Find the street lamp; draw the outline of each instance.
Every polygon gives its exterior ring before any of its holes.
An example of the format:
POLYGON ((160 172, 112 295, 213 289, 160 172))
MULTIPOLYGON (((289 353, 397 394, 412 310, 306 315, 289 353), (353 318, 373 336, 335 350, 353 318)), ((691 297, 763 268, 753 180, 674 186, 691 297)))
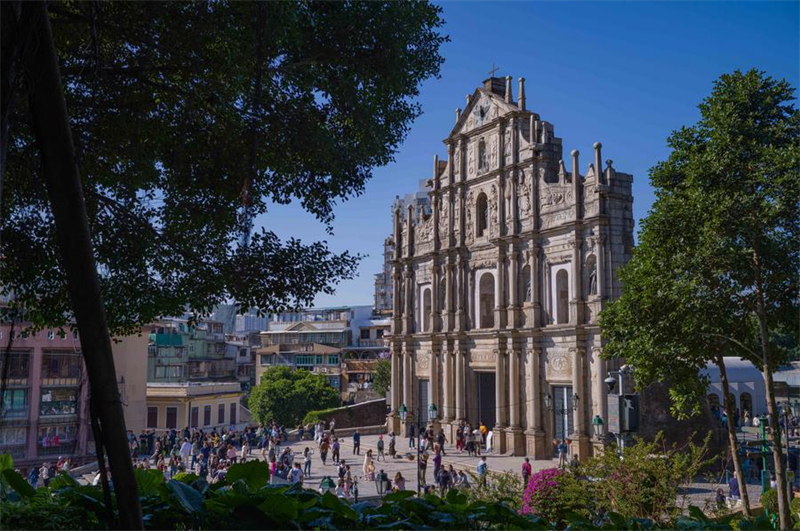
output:
POLYGON ((609 375, 604 381, 608 389, 608 393, 611 394, 613 393, 616 384, 616 380, 613 376, 609 375))
POLYGON ((434 421, 436 420, 438 411, 436 405, 432 403, 429 407, 428 409, 429 415, 429 420, 434 421))
POLYGON ((577 393, 574 393, 573 398, 573 410, 576 411, 578 410, 579 396, 577 393))
POLYGON ((549 412, 553 410, 552 399, 551 395, 549 394, 543 394, 544 404, 546 408, 549 412))
POLYGON ((603 438, 603 427, 604 423, 602 417, 599 415, 595 415, 592 421, 595 437, 599 440, 603 438))

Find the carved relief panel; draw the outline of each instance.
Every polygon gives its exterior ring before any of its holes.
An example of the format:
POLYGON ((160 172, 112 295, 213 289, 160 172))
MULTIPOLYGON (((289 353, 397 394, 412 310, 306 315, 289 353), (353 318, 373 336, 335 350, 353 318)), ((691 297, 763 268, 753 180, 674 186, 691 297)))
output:
POLYGON ((430 375, 430 371, 431 355, 429 352, 417 352, 415 358, 415 371, 418 377, 426 377, 430 375))
POLYGON ((469 362, 470 368, 489 368, 487 367, 495 368, 497 361, 497 350, 491 351, 481 351, 471 350, 469 354, 469 362))
POLYGON ((570 380, 572 372, 572 359, 567 351, 559 350, 550 350, 546 352, 545 360, 546 374, 547 380, 570 380))

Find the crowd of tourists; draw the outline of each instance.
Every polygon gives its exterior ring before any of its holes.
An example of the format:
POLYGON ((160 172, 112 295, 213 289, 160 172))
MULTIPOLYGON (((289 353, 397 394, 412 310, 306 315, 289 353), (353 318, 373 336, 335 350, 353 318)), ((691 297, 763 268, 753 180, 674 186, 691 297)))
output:
POLYGON ((72 458, 59 456, 58 460, 54 462, 44 462, 41 467, 34 466, 30 468, 27 479, 29 484, 35 488, 39 486, 48 486, 50 482, 58 473, 69 473, 72 468, 72 458))

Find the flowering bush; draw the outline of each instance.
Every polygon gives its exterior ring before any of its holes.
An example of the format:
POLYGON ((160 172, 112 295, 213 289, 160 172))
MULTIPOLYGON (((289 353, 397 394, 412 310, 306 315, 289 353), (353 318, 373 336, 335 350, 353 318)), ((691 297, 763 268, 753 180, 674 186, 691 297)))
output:
POLYGON ((522 514, 532 514, 553 522, 560 522, 569 511, 589 516, 593 501, 590 485, 586 482, 581 482, 574 475, 563 469, 552 468, 539 471, 532 474, 523 497, 522 514))

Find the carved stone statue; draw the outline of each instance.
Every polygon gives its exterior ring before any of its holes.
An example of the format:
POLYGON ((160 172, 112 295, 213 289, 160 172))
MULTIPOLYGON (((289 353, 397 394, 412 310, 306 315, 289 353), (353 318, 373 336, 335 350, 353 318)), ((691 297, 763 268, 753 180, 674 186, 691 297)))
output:
POLYGON ((596 262, 592 261, 591 268, 589 274, 589 283, 590 287, 589 291, 590 295, 597 295, 597 267, 596 262))

